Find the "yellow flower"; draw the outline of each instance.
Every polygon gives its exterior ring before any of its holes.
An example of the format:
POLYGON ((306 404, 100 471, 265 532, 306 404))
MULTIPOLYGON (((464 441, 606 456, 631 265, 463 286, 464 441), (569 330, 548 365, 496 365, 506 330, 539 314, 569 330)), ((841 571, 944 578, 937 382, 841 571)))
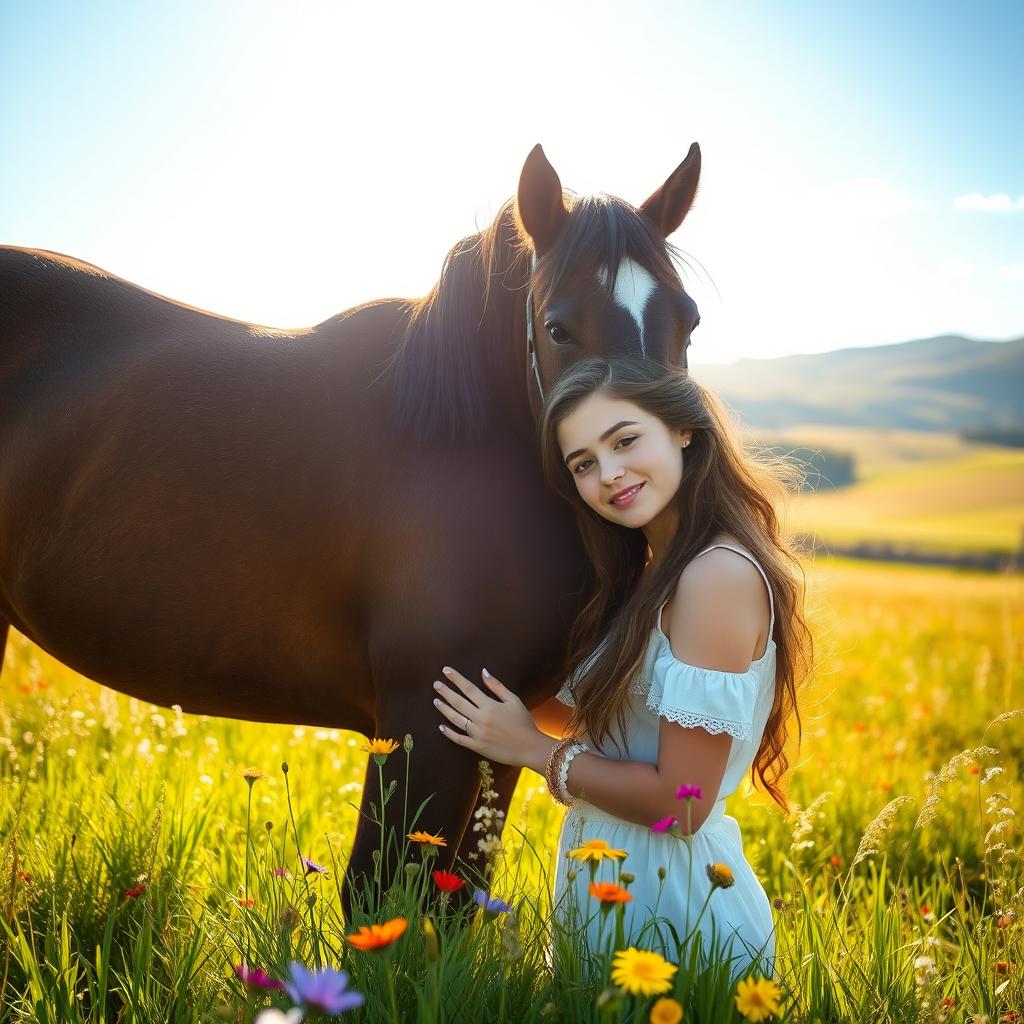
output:
POLYGON ((683 1019, 683 1007, 676 999, 665 997, 657 1000, 651 1008, 649 1019, 652 1024, 679 1024, 683 1019))
POLYGON ((414 842, 426 845, 442 847, 447 845, 447 841, 438 835, 433 835, 424 831, 417 831, 407 835, 408 839, 414 842))
POLYGON ((398 749, 399 745, 397 741, 390 739, 375 738, 368 740, 364 740, 360 751, 370 754, 379 755, 388 755, 394 752, 398 749))
POLYGON ((727 865, 719 863, 708 864, 706 869, 708 877, 714 888, 730 888, 734 883, 735 879, 732 871, 727 865))
POLYGON ((268 777, 256 767, 248 767, 242 772, 242 776, 251 790, 252 787, 256 781, 264 780, 268 777))
POLYGON ((677 967, 655 952, 638 950, 631 946, 628 950, 616 952, 612 963, 611 982, 633 995, 651 996, 663 994, 672 988, 673 978, 677 971, 677 967))
POLYGON ((584 842, 582 846, 570 851, 567 855, 577 860, 599 862, 607 858, 615 860, 623 859, 629 854, 624 850, 612 849, 607 841, 602 839, 592 839, 584 842))
POLYGON ((735 998, 737 1011, 748 1021, 760 1022, 779 1014, 781 993, 775 982, 768 979, 749 978, 738 981, 735 998))

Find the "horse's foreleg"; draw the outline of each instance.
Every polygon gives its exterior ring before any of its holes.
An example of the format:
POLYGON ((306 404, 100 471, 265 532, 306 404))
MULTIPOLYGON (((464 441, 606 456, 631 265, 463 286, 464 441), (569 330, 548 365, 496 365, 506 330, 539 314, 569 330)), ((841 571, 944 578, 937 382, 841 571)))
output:
MULTIPOLYGON (((357 829, 342 894, 345 916, 349 919, 353 898, 367 892, 376 893, 378 883, 384 892, 398 871, 398 856, 410 831, 422 831, 444 839, 446 846, 430 848, 437 853, 431 862, 434 867, 449 868, 459 841, 466 829, 480 788, 476 755, 449 742, 430 720, 426 728, 413 726, 408 710, 392 715, 384 714, 377 724, 377 736, 402 740, 407 731, 413 735, 414 747, 408 758, 408 787, 406 754, 401 745, 379 769, 371 754, 368 763, 357 829), (381 779, 386 799, 381 814, 381 779)), ((420 861, 427 847, 411 843, 406 863, 420 861)))

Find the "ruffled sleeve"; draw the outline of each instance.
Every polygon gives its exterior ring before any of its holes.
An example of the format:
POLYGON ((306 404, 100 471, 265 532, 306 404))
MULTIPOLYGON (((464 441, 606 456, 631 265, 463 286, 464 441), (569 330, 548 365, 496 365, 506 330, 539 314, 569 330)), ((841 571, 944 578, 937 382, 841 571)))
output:
POLYGON ((726 733, 740 740, 752 742, 755 707, 758 691, 758 675, 755 669, 740 673, 726 672, 694 666, 676 659, 665 641, 654 662, 651 687, 647 699, 647 706, 654 714, 689 728, 700 727, 713 734, 726 733))

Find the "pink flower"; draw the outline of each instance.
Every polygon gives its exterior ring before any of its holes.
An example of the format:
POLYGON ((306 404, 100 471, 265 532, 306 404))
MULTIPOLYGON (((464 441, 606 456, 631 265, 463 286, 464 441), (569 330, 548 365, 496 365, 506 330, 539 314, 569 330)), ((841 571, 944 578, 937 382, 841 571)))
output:
POLYGON ((676 824, 677 818, 670 816, 656 822, 651 825, 651 830, 658 833, 667 833, 676 824))
POLYGON ((234 966, 235 973, 242 982, 253 988, 268 990, 279 990, 283 987, 281 982, 271 978, 261 969, 251 969, 243 962, 234 966))
POLYGON ((293 874, 283 867, 276 867, 274 870, 274 876, 284 878, 291 878, 293 874))
POLYGON ((680 800, 694 798, 698 800, 702 799, 701 790, 699 786, 692 786, 684 784, 680 786, 675 797, 680 800))

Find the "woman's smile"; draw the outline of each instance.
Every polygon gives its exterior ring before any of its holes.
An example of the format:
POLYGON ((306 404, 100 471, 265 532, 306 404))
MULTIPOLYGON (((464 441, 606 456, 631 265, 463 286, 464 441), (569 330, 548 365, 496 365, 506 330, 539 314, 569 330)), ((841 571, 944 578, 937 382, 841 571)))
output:
POLYGON ((633 485, 616 493, 610 500, 610 503, 619 508, 624 508, 631 504, 639 494, 641 489, 645 486, 642 482, 636 485, 633 485))

